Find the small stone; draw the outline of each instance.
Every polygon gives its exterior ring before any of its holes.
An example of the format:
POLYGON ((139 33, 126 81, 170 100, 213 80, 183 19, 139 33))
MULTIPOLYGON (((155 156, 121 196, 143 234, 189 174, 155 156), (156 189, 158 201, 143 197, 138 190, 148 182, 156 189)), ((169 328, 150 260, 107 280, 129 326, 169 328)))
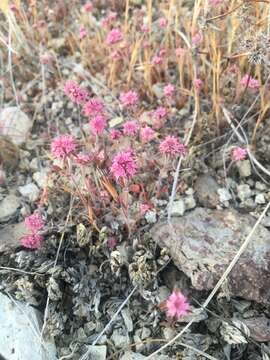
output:
POLYGON ((157 83, 152 86, 152 90, 155 96, 159 99, 161 99, 163 96, 163 89, 161 84, 159 83, 157 83))
POLYGON ((106 360, 107 348, 105 345, 92 345, 88 346, 88 355, 87 359, 102 360, 106 360))
POLYGON ((151 335, 151 330, 148 328, 144 327, 142 328, 141 339, 144 340, 150 337, 151 335))
POLYGON ((39 187, 39 188, 43 189, 46 186, 48 177, 47 171, 43 170, 41 171, 36 172, 33 174, 33 178, 39 187))
POLYGON ((238 196, 241 201, 244 201, 252 196, 252 192, 249 186, 250 185, 244 184, 243 184, 238 186, 237 187, 237 192, 238 196))
POLYGON ((169 289, 165 286, 161 286, 158 288, 158 292, 157 296, 160 302, 163 302, 164 301, 169 297, 170 293, 169 289))
POLYGON ((264 194, 262 193, 258 194, 257 194, 255 198, 255 202, 258 204, 265 204, 266 201, 265 200, 264 194))
POLYGON ((176 330, 169 327, 165 327, 163 330, 163 335, 165 339, 166 340, 168 341, 175 337, 176 333, 176 330))
POLYGON ((180 200, 174 201, 171 208, 171 215, 174 216, 183 216, 185 211, 185 204, 183 200, 181 198, 180 200))
POLYGON ((219 196, 217 192, 219 188, 219 186, 215 179, 211 176, 207 174, 205 175, 199 176, 197 180, 194 185, 194 189, 199 202, 201 205, 207 208, 216 208, 219 203, 219 196))
POLYGON ((150 210, 145 213, 145 218, 147 222, 147 223, 151 224, 152 223, 156 223, 157 219, 157 216, 156 211, 152 210, 150 210))
POLYGON ((15 224, 7 225, 2 229, 0 229, 0 252, 2 252, 8 249, 17 248, 20 244, 20 238, 27 233, 25 226, 23 222, 15 224))
POLYGON ((236 164, 240 177, 241 177, 245 178, 250 176, 251 174, 251 165, 249 160, 247 159, 248 160, 238 161, 236 164))
POLYGON ((230 192, 226 189, 228 188, 220 188, 218 189, 219 199, 221 203, 223 203, 228 201, 232 199, 230 192))
POLYGON ((265 184, 261 182, 257 181, 256 180, 255 187, 256 189, 260 191, 265 191, 267 188, 265 184))
POLYGON ((13 172, 11 171, 15 170, 19 163, 20 156, 20 152, 18 147, 7 137, 1 135, 0 138, 0 164, 3 169, 8 172, 13 172))
POLYGON ((193 196, 191 195, 186 197, 185 196, 184 202, 185 208, 188 210, 192 209, 196 207, 196 202, 193 196))
POLYGON ((115 347, 120 348, 128 346, 130 341, 129 337, 127 332, 126 332, 122 329, 115 329, 112 334, 111 339, 113 342, 115 346, 115 347))
POLYGON ((121 312, 122 316, 124 320, 124 322, 128 332, 132 332, 133 330, 133 323, 129 310, 126 308, 124 308, 121 312))
POLYGON ((3 109, 0 113, 0 134, 9 136, 13 143, 17 145, 21 145, 22 143, 26 142, 28 135, 32 127, 32 122, 26 114, 17 107, 8 107, 3 109))
POLYGON ((266 342, 270 341, 270 319, 269 319, 264 316, 260 316, 262 317, 256 317, 248 319, 243 320, 244 324, 248 327, 250 331, 250 335, 253 340, 260 342, 266 342))
POLYGON ((7 196, 0 202, 0 222, 4 222, 8 220, 13 216, 14 216, 20 205, 20 201, 18 197, 12 194, 11 194, 7 196))
POLYGON ((29 184, 22 186, 19 187, 19 191, 21 195, 27 198, 32 202, 35 202, 39 197, 40 190, 39 189, 34 183, 29 183, 29 184))

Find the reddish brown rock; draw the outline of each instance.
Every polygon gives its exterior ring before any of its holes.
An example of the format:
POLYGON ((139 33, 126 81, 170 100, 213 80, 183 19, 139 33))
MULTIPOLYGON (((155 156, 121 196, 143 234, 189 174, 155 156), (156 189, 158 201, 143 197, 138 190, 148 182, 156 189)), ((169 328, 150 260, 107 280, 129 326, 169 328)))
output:
POLYGON ((243 323, 248 327, 250 331, 250 335, 255 341, 262 342, 266 342, 270 341, 270 319, 267 318, 263 316, 259 317, 256 317, 242 320, 243 323))
MULTIPOLYGON (((156 240, 160 247, 167 247, 175 263, 186 275, 190 277, 192 284, 197 290, 208 290, 212 289, 220 278, 239 249, 245 238, 250 232, 256 221, 251 215, 243 215, 232 209, 222 210, 214 210, 198 208, 181 218, 172 219, 172 226, 165 222, 156 224, 152 229, 152 236, 156 240)), ((269 302, 270 298, 270 232, 263 226, 259 225, 247 248, 240 258, 230 274, 228 280, 228 284, 232 295, 241 297, 263 303, 269 302)))

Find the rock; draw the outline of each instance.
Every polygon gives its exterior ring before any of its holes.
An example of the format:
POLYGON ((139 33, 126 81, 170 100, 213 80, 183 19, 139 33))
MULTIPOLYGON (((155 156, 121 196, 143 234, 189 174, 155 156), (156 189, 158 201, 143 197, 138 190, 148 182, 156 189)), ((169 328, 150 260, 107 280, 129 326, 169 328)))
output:
POLYGON ((87 359, 100 360, 106 360, 107 347, 104 345, 92 345, 88 346, 88 355, 87 359))
POLYGON ((220 188, 216 191, 218 191, 219 196, 219 200, 222 204, 223 203, 227 202, 232 199, 230 192, 225 188, 220 188))
POLYGON ((209 208, 216 208, 219 203, 219 197, 218 192, 219 186, 215 179, 212 176, 208 175, 202 175, 201 177, 200 175, 194 185, 194 188, 200 205, 209 208))
POLYGON ((125 347, 129 345, 130 341, 128 334, 120 328, 121 329, 115 329, 112 334, 111 339, 116 347, 118 348, 125 347))
POLYGON ((14 144, 20 145, 26 141, 29 133, 32 127, 32 122, 26 114, 17 107, 8 107, 3 109, 0 113, 0 133, 3 135, 8 135, 11 139, 14 144))
POLYGON ((257 194, 255 198, 255 203, 258 204, 265 204, 266 201, 265 200, 264 194, 260 193, 261 194, 257 194))
MULTIPOLYGON (((158 243, 160 247, 167 247, 177 267, 187 275, 191 280, 193 286, 199 290, 209 290, 213 288, 224 272, 239 249, 243 241, 250 232, 256 221, 253 217, 247 214, 243 215, 232 209, 220 210, 213 210, 201 208, 196 208, 195 210, 178 219, 172 219, 172 226, 164 222, 160 222, 154 225, 151 231, 153 239, 158 243)), ((232 295, 242 297, 246 299, 264 303, 269 302, 270 290, 270 241, 269 243, 270 232, 263 226, 259 224, 249 245, 232 270, 228 278, 228 285, 232 295)))
POLYGON ((156 211, 152 210, 150 210, 145 213, 145 218, 148 224, 149 223, 156 223, 157 219, 157 216, 156 211))
POLYGON ((12 194, 10 194, 4 198, 0 203, 0 222, 4 222, 8 220, 13 216, 14 216, 20 205, 20 201, 18 197, 12 194))
POLYGON ((19 192, 20 192, 22 196, 27 197, 31 202, 35 202, 39 197, 40 190, 39 189, 34 183, 29 183, 29 184, 22 186, 19 187, 19 192))
POLYGON ((181 200, 177 200, 173 202, 171 209, 171 215, 174 216, 183 216, 185 211, 185 205, 184 201, 180 199, 181 200))
POLYGON ((8 249, 17 248, 20 244, 20 238, 27 233, 24 223, 25 222, 23 222, 15 224, 7 225, 2 229, 0 229, 0 253, 8 249))
POLYGON ((126 328, 128 332, 132 332, 133 330, 133 323, 129 310, 126 308, 124 308, 121 312, 121 314, 123 318, 126 328))
POLYGON ((236 162, 236 163, 240 177, 241 177, 245 178, 250 176, 251 174, 251 165, 249 159, 241 161, 236 162))
POLYGON ((16 169, 17 165, 18 167, 20 157, 19 148, 14 144, 12 142, 8 137, 4 136, 0 136, 0 166, 5 170, 10 172, 16 169))
POLYGON ((34 173, 33 176, 34 181, 36 182, 39 187, 39 188, 43 189, 46 186, 48 178, 48 174, 46 170, 42 170, 34 173))
POLYGON ((196 202, 193 196, 191 195, 186 197, 185 196, 184 201, 185 209, 189 210, 195 208, 196 206, 196 202))
POLYGON ((270 319, 269 319, 264 316, 260 316, 262 317, 256 317, 248 319, 243 319, 242 322, 248 327, 250 331, 250 335, 253 340, 260 342, 266 342, 270 341, 270 319))
POLYGON ((155 96, 159 99, 161 99, 163 96, 163 89, 161 84, 159 83, 157 83, 152 86, 152 90, 155 96))
POLYGON ((238 196, 241 201, 244 201, 252 196, 252 192, 249 185, 245 184, 244 184, 237 186, 237 192, 238 196))
POLYGON ((41 316, 39 312, 32 307, 17 301, 13 301, 7 296, 0 293, 0 321, 1 325, 0 332, 0 354, 7 360, 29 359, 38 360, 56 360, 56 349, 53 342, 44 340, 41 347, 40 338, 39 340, 41 326, 40 325, 41 316))
MULTIPOLYGON (((128 351, 119 359, 122 360, 142 360, 147 359, 147 356, 145 356, 141 354, 132 352, 133 351, 128 351)), ((170 360, 173 359, 165 355, 156 355, 155 358, 155 360, 170 360)))

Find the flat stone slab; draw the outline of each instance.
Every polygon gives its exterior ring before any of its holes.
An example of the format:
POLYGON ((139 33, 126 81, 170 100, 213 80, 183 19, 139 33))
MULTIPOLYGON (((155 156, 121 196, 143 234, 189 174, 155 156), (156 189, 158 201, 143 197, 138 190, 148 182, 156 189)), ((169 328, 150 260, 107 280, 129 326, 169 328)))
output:
MULTIPOLYGON (((220 210, 212 210, 204 208, 197 208, 181 218, 171 219, 172 227, 166 222, 160 222, 154 225, 151 231, 152 236, 161 248, 166 247, 178 268, 190 278, 193 286, 199 290, 210 290, 214 287, 236 254, 244 240, 250 232, 256 221, 253 217, 247 214, 243 215, 232 209, 220 210)), ((228 277, 228 284, 231 294, 262 303, 267 303, 270 299, 270 233, 264 226, 259 225, 252 238, 248 247, 242 255, 228 277)))

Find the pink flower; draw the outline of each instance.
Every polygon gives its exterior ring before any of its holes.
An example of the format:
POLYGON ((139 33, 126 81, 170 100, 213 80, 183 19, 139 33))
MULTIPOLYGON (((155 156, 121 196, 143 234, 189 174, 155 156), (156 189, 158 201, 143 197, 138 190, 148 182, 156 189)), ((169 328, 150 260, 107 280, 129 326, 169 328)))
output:
POLYGON ((107 243, 108 247, 111 251, 115 249, 117 245, 117 241, 115 237, 114 236, 110 236, 109 238, 108 236, 107 243))
POLYGON ((154 57, 152 59, 151 63, 154 65, 160 65, 163 61, 164 58, 162 56, 158 55, 154 55, 154 57))
POLYGON ((178 57, 184 56, 186 52, 186 50, 180 47, 179 47, 175 49, 175 55, 178 57))
POLYGON ((34 213, 34 214, 27 216, 24 221, 25 225, 25 227, 29 230, 34 233, 43 228, 44 224, 44 222, 42 218, 39 213, 34 213))
POLYGON ((44 65, 49 65, 51 64, 53 59, 52 55, 51 55, 48 53, 44 53, 40 55, 40 63, 44 65))
POLYGON ((117 43, 123 40, 123 36, 122 32, 118 29, 112 29, 107 35, 105 41, 107 45, 112 45, 117 43))
POLYGON ((209 3, 214 6, 218 5, 223 1, 221 0, 209 0, 209 3))
POLYGON ((196 91, 198 92, 202 89, 203 83, 201 79, 197 78, 195 80, 194 78, 193 84, 196 91))
POLYGON ((186 147, 184 144, 180 143, 178 139, 176 137, 168 135, 159 145, 159 150, 162 154, 174 157, 179 154, 180 155, 185 155, 187 151, 186 147))
POLYGON ((203 39, 203 36, 201 32, 199 32, 195 33, 192 37, 192 44, 196 46, 197 46, 202 43, 203 39))
POLYGON ((139 98, 139 97, 136 91, 130 90, 129 91, 121 93, 120 96, 120 100, 123 106, 128 107, 132 106, 132 107, 138 104, 139 98))
POLYGON ((80 165, 85 165, 89 163, 92 159, 92 156, 90 154, 86 154, 81 152, 77 154, 76 155, 74 158, 75 163, 79 164, 80 165))
POLYGON ((135 159, 135 157, 133 151, 129 149, 129 150, 119 152, 119 153, 114 156, 110 170, 113 175, 118 182, 119 178, 125 179, 129 179, 133 177, 136 174, 137 170, 137 165, 135 159))
POLYGON ((106 121, 103 115, 97 115, 91 119, 89 123, 91 131, 94 135, 100 135, 104 130, 106 126, 106 121))
POLYGON ((139 205, 140 213, 141 216, 145 215, 145 214, 150 208, 150 206, 148 204, 144 203, 143 203, 139 205))
POLYGON ((135 121, 129 121, 123 124, 123 134, 127 136, 133 137, 137 135, 139 128, 139 126, 137 122, 135 121))
POLYGON ((117 17, 117 13, 115 12, 110 12, 108 15, 101 20, 101 25, 104 27, 108 25, 114 21, 114 19, 115 21, 117 17))
POLYGON ((76 146, 75 139, 70 135, 60 135, 52 141, 51 146, 51 152, 54 157, 59 159, 63 159, 69 155, 75 150, 76 146))
POLYGON ((241 79, 240 83, 242 86, 251 90, 258 90, 259 88, 259 84, 258 80, 257 80, 253 78, 248 74, 247 74, 241 79))
POLYGON ((35 233, 33 234, 29 234, 22 237, 21 240, 20 239, 22 245, 27 248, 33 249, 37 249, 41 247, 41 244, 43 240, 43 238, 42 236, 35 233))
POLYGON ((151 127, 147 126, 146 126, 141 129, 140 134, 141 141, 146 142, 151 141, 155 136, 155 132, 151 127))
POLYGON ((96 98, 92 98, 85 103, 82 110, 84 115, 90 117, 103 114, 104 112, 104 105, 102 101, 100 99, 96 98))
POLYGON ((87 36, 87 32, 84 26, 82 24, 79 29, 79 38, 80 40, 86 37, 87 36))
POLYGON ((167 112, 166 108, 160 106, 160 107, 157 108, 153 113, 154 117, 157 119, 162 119, 166 118, 167 114, 167 112))
POLYGON ((91 12, 93 8, 93 6, 91 2, 87 2, 83 7, 83 10, 86 12, 91 12))
POLYGON ((110 133, 110 139, 112 140, 116 140, 120 138, 122 134, 120 130, 115 129, 111 129, 113 130, 110 130, 109 135, 110 133))
POLYGON ((163 92, 164 96, 168 98, 172 97, 175 91, 175 89, 174 85, 170 84, 166 85, 163 89, 163 92))
POLYGON ((163 17, 164 18, 160 18, 158 21, 159 26, 162 28, 166 28, 166 27, 168 23, 167 19, 163 17))
POLYGON ((70 99, 72 101, 78 104, 82 104, 86 101, 88 97, 88 93, 85 89, 81 89, 77 83, 72 80, 67 80, 64 86, 64 92, 70 99))
POLYGON ((176 290, 175 289, 166 301, 166 312, 168 317, 173 318, 173 317, 177 318, 177 319, 186 314, 190 308, 189 304, 186 297, 180 292, 176 290))
POLYGON ((231 155, 232 159, 232 160, 236 161, 240 161, 244 159, 245 159, 245 158, 247 154, 247 150, 243 148, 239 147, 235 147, 232 151, 231 155))
POLYGON ((143 23, 140 27, 140 31, 143 33, 148 33, 149 32, 149 28, 148 25, 144 24, 143 23))

